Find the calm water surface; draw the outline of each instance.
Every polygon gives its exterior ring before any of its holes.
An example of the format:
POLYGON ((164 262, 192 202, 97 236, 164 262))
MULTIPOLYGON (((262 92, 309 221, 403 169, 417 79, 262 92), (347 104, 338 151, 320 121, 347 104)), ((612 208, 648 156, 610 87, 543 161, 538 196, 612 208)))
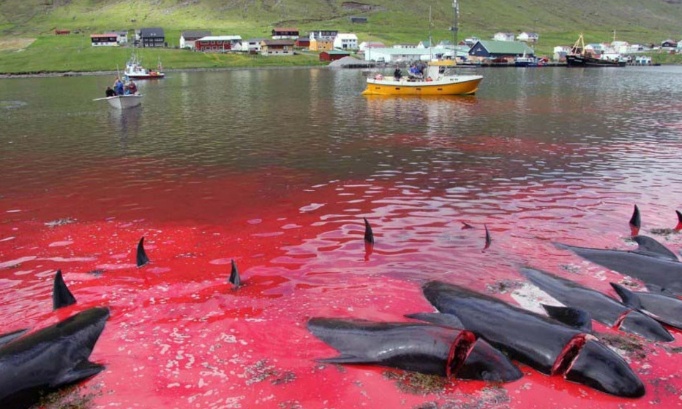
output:
POLYGON ((614 70, 550 68, 486 69, 479 93, 472 97, 432 98, 363 97, 364 79, 361 71, 317 68, 168 73, 165 80, 137 83, 144 98, 141 108, 119 112, 98 99, 114 78, 107 76, 0 80, 0 333, 24 327, 40 328, 61 318, 50 311, 51 279, 60 268, 79 303, 71 312, 95 305, 109 305, 113 312, 92 359, 106 364, 108 370, 85 384, 99 406, 252 408, 413 407, 434 401, 444 405, 474 401, 486 407, 548 407, 544 397, 551 393, 553 407, 584 406, 586 401, 608 407, 647 407, 657 402, 679 405, 680 377, 666 389, 664 382, 682 362, 682 356, 658 346, 642 345, 647 357, 628 357, 647 385, 647 397, 638 401, 621 400, 524 368, 524 380, 491 391, 484 383, 456 382, 424 395, 406 392, 375 368, 319 367, 314 360, 336 353, 308 333, 304 323, 311 316, 342 316, 387 321, 403 320, 403 314, 430 308, 419 292, 421 282, 441 278, 537 308, 516 268, 527 264, 563 275, 613 295, 607 282, 625 279, 555 248, 554 241, 597 247, 630 248, 628 222, 635 203, 642 213, 643 230, 678 253, 682 240, 669 230, 676 225, 675 210, 682 209, 682 118, 682 67, 630 67, 614 70), (134 247, 143 235, 153 264, 138 270, 133 263, 134 247), (231 260, 236 259, 247 285, 236 292, 225 282, 231 260), (362 217, 371 221, 377 242, 372 254, 364 254, 362 217), (492 232, 493 245, 483 253, 484 225, 492 232))

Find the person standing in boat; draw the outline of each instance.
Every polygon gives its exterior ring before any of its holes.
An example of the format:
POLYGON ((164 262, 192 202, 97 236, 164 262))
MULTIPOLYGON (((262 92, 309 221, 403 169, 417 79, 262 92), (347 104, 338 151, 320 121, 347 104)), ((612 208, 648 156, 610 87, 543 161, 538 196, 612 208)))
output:
POLYGON ((400 68, 396 67, 395 71, 394 72, 394 76, 395 80, 400 80, 402 76, 402 72, 401 72, 400 68))
POLYGON ((116 77, 114 85, 114 89, 117 95, 123 95, 124 93, 124 87, 123 83, 120 79, 119 77, 116 77))

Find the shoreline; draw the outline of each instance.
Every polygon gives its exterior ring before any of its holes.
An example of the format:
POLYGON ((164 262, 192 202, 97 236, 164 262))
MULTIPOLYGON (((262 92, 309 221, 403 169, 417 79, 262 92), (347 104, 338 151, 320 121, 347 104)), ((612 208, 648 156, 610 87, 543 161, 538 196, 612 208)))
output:
MULTIPOLYGON (((115 70, 109 70, 107 71, 64 71, 29 73, 0 73, 0 79, 27 78, 39 78, 62 77, 95 76, 116 75, 121 73, 115 70)), ((327 65, 293 65, 291 66, 254 66, 232 67, 193 68, 175 69, 164 69, 163 73, 191 72, 214 71, 221 71, 255 69, 285 69, 316 68, 327 68, 327 65)))

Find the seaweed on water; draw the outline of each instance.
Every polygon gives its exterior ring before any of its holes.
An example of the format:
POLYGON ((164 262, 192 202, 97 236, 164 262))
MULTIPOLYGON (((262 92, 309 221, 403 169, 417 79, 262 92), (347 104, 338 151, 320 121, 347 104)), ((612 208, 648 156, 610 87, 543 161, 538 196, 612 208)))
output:
POLYGON ((616 334, 607 334, 603 333, 599 335, 599 340, 608 346, 621 350, 629 357, 637 359, 645 359, 647 355, 644 346, 640 340, 635 337, 631 336, 616 334))
POLYGON ((445 388, 449 383, 448 379, 437 375, 428 375, 415 372, 403 371, 384 371, 383 376, 387 379, 395 381, 396 384, 399 390, 406 393, 421 395, 443 392, 445 388))
POLYGON ((274 385, 284 384, 292 382, 296 379, 295 373, 288 371, 282 371, 278 369, 273 365, 269 364, 268 359, 264 359, 257 362, 253 365, 245 368, 245 374, 247 378, 246 384, 250 385, 268 380, 274 385))
POLYGON ((86 393, 82 393, 85 388, 77 385, 41 396, 40 400, 34 407, 45 409, 88 409, 96 407, 94 400, 96 397, 101 395, 101 391, 89 391, 86 393))

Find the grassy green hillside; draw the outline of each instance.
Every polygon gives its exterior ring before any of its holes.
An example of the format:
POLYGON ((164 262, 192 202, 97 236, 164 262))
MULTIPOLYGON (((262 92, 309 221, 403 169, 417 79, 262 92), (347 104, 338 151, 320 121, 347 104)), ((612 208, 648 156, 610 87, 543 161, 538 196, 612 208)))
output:
MULTIPOLYGON (((209 29, 215 34, 237 34, 244 38, 269 36, 271 28, 278 26, 295 26, 303 32, 316 29, 334 29, 358 33, 359 40, 378 40, 390 44, 402 42, 416 43, 432 34, 434 40, 453 39, 449 29, 453 24, 452 0, 428 0, 419 2, 402 0, 343 1, 338 0, 1 0, 0 5, 0 72, 16 72, 17 67, 23 67, 24 71, 50 70, 40 65, 25 65, 38 58, 49 59, 57 47, 63 55, 47 65, 61 71, 73 69, 91 70, 111 68, 111 58, 121 61, 123 50, 91 50, 88 34, 112 30, 159 26, 164 27, 169 45, 177 45, 181 31, 193 29, 209 29), (54 37, 53 33, 56 28, 82 32, 78 35, 54 37), (351 24, 349 16, 366 16, 368 24, 351 24), (39 39, 26 48, 16 42, 16 38, 39 39)), ((682 0, 600 0, 576 0, 569 2, 561 0, 460 0, 459 39, 470 36, 488 39, 498 31, 514 32, 533 31, 540 33, 538 53, 550 53, 554 45, 571 44, 582 31, 587 42, 611 41, 615 31, 617 39, 637 43, 659 43, 666 38, 681 39, 680 23, 682 19, 682 0)), ((211 57, 176 53, 164 54, 164 66, 181 69, 185 66, 219 66, 226 64, 254 63, 253 59, 235 62, 232 57, 211 57)))

